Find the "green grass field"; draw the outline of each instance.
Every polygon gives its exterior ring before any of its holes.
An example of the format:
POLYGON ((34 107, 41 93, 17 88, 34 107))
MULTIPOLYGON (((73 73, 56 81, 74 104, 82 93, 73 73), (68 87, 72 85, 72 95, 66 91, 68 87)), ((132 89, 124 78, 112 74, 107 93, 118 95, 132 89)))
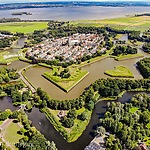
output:
POLYGON ((7 128, 4 135, 4 140, 5 138, 7 142, 8 141, 13 147, 15 143, 19 142, 19 138, 20 140, 23 136, 16 133, 20 130, 20 128, 17 124, 12 122, 7 128))
POLYGON ((139 16, 137 17, 133 16, 129 16, 131 17, 126 17, 116 18, 100 20, 82 20, 74 21, 70 22, 70 24, 74 24, 76 26, 97 26, 95 27, 105 26, 112 27, 117 29, 132 30, 140 31, 144 31, 150 28, 150 16, 139 16))
POLYGON ((135 107, 133 107, 129 109, 130 114, 131 113, 135 113, 139 108, 135 107))
POLYGON ((9 31, 14 33, 19 32, 23 33, 27 34, 25 33, 30 33, 34 31, 35 30, 39 30, 47 28, 47 22, 13 22, 9 23, 0 23, 0 30, 4 30, 9 31))
POLYGON ((3 122, 4 121, 0 121, 0 126, 3 122))
POLYGON ((106 69, 105 74, 110 76, 113 77, 122 77, 133 78, 134 77, 132 73, 129 68, 128 68, 124 66, 120 65, 121 66, 117 66, 113 69, 115 70, 107 70, 106 69))
POLYGON ((150 130, 150 121, 147 125, 147 126, 150 130))
POLYGON ((66 92, 68 92, 79 82, 85 77, 88 75, 88 71, 84 70, 81 70, 77 68, 69 67, 69 71, 71 75, 69 78, 62 78, 59 76, 55 76, 54 73, 57 72, 59 74, 62 70, 62 68, 60 68, 54 67, 52 72, 45 72, 43 75, 45 78, 53 83, 66 92))
POLYGON ((136 53, 138 54, 133 54, 121 55, 113 57, 115 58, 115 60, 120 61, 130 59, 143 57, 144 56, 140 53, 136 53))

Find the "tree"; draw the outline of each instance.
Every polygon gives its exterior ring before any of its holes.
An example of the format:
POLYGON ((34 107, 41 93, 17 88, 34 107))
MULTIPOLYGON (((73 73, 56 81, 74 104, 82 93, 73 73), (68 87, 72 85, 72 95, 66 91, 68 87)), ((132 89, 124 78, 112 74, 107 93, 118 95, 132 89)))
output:
POLYGON ((63 117, 61 121, 63 125, 64 126, 68 128, 70 128, 74 125, 74 121, 73 118, 69 118, 65 117, 64 118, 63 117))
POLYGON ((71 118, 75 119, 76 117, 76 112, 73 108, 73 110, 69 110, 68 114, 67 112, 67 117, 70 118, 71 118))
POLYGON ((88 116, 87 117, 87 112, 85 111, 81 113, 78 118, 83 121, 87 120, 88 116))
POLYGON ((105 135, 106 131, 104 127, 102 126, 101 126, 97 128, 96 132, 101 136, 105 135))

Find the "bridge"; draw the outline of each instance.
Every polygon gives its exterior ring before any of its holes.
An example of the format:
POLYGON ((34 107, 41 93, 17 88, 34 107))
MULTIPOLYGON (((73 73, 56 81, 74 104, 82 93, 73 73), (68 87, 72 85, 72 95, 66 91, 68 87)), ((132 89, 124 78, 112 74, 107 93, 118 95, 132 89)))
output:
POLYGON ((35 87, 26 79, 22 73, 23 71, 32 66, 33 65, 30 65, 26 67, 21 69, 18 73, 19 74, 21 79, 29 88, 32 92, 33 93, 37 92, 36 91, 35 87))

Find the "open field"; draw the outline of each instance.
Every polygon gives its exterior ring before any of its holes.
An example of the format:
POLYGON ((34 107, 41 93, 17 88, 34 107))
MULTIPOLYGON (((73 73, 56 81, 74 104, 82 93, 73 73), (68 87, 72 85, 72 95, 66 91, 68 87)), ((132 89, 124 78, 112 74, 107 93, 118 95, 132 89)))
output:
POLYGON ((105 74, 110 76, 113 77, 122 77, 133 78, 134 77, 132 73, 129 68, 128 68, 124 66, 120 65, 121 66, 117 66, 113 69, 115 70, 107 70, 106 69, 105 74))
POLYGON ((139 17, 134 16, 130 16, 128 17, 114 18, 110 19, 98 20, 82 20, 74 21, 70 22, 70 24, 74 24, 76 26, 97 26, 95 27, 105 26, 112 27, 117 29, 132 30, 140 31, 144 31, 150 28, 150 16, 137 16, 139 17))
POLYGON ((19 142, 19 138, 20 140, 23 136, 18 134, 17 132, 21 129, 20 128, 17 124, 12 122, 7 128, 4 135, 4 139, 7 141, 14 147, 13 143, 14 144, 16 143, 19 142))
POLYGON ((30 33, 34 31, 35 30, 39 30, 47 28, 47 22, 14 22, 10 23, 0 23, 0 30, 4 30, 9 31, 14 33, 19 32, 23 33, 27 34, 25 33, 30 33))
POLYGON ((62 78, 58 75, 55 75, 55 73, 60 74, 62 72, 62 68, 60 68, 54 67, 52 72, 45 72, 43 75, 45 78, 53 83, 57 86, 59 87, 66 92, 70 91, 70 90, 84 78, 88 75, 88 71, 84 70, 81 70, 77 68, 69 67, 70 77, 68 78, 62 78))

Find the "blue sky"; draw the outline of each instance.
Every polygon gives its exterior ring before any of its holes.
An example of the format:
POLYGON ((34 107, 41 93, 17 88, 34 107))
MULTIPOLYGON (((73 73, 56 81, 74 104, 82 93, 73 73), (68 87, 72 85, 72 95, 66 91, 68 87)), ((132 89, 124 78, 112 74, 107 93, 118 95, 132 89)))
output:
MULTIPOLYGON (((68 1, 66 0, 0 0, 0 4, 5 3, 9 3, 22 2, 42 2, 55 1, 68 1)), ((150 1, 148 0, 68 0, 71 1, 150 1)))

